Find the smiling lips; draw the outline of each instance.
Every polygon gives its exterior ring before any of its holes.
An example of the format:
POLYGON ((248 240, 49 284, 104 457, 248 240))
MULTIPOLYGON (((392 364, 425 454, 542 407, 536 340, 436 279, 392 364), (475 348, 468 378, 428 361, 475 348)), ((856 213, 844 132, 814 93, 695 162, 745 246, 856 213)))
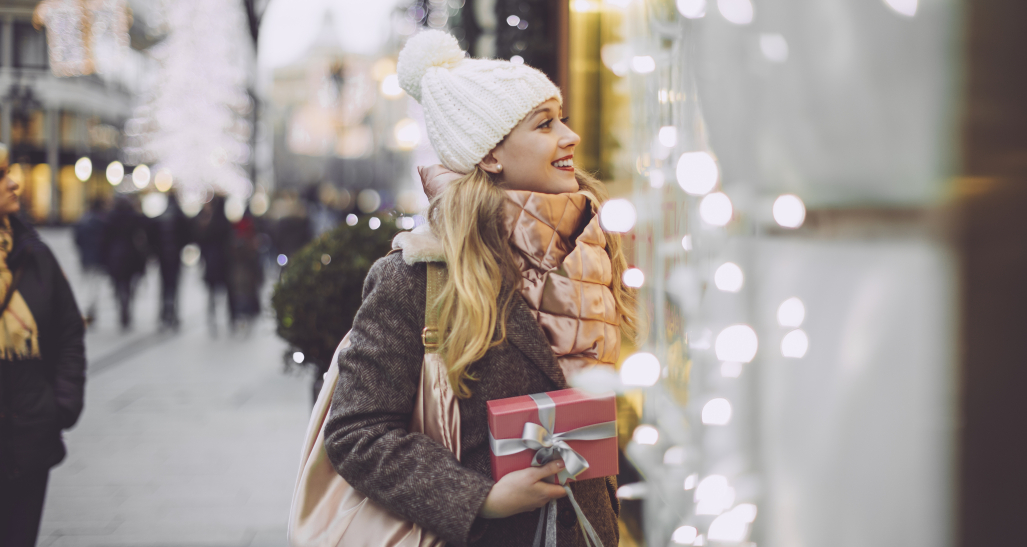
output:
POLYGON ((554 167, 561 170, 573 172, 573 155, 570 155, 563 158, 561 158, 551 163, 554 167))

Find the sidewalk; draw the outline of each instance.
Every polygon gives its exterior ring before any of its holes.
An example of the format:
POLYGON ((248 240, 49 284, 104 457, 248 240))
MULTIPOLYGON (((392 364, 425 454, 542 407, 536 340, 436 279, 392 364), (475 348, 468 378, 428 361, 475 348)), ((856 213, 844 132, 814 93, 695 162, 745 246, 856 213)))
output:
MULTIPOLYGON (((222 312, 220 336, 212 339, 206 327, 206 295, 198 268, 185 269, 180 299, 182 328, 178 335, 157 335, 157 271, 150 271, 135 300, 135 330, 125 335, 118 331, 109 287, 105 287, 99 322, 87 334, 88 373, 85 411, 77 426, 65 434, 70 456, 52 471, 40 537, 39 546, 131 546, 278 547, 286 544, 286 522, 301 441, 309 414, 309 372, 303 371, 283 372, 284 343, 275 335, 273 321, 263 316, 247 338, 227 336, 222 312)), ((80 283, 70 229, 45 229, 42 234, 59 259, 74 287, 80 283)))

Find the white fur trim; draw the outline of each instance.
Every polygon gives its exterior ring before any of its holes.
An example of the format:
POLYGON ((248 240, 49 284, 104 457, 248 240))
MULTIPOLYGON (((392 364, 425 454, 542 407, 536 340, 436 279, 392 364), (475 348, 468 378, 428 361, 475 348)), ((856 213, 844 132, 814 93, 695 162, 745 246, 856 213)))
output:
POLYGON ((438 239, 431 233, 430 228, 426 223, 411 231, 403 232, 396 235, 392 243, 392 248, 401 250, 405 262, 410 265, 420 262, 445 262, 444 252, 438 239))

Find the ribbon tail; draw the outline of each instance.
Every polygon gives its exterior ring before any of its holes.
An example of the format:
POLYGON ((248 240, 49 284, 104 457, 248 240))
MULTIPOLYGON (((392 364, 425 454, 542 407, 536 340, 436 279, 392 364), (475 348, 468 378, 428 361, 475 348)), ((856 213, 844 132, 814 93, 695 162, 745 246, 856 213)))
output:
POLYGON ((533 547, 542 547, 541 543, 543 530, 549 505, 547 504, 541 508, 539 521, 537 526, 535 535, 533 543, 533 547))
POLYGON ((557 547, 557 530, 556 526, 557 508, 557 500, 554 499, 549 502, 547 511, 546 536, 546 547, 557 547))
POLYGON ((583 534, 585 541, 587 547, 604 547, 597 533, 585 516, 577 502, 570 487, 564 486, 566 492, 569 500, 576 514, 578 522, 583 534))

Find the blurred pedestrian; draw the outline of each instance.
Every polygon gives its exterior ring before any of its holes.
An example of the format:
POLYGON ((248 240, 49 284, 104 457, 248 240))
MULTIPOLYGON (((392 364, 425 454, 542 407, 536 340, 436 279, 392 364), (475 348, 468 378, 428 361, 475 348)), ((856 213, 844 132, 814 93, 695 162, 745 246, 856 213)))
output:
POLYGON ((145 273, 146 261, 148 254, 148 241, 145 226, 145 218, 137 211, 131 198, 122 195, 115 198, 113 209, 109 212, 105 220, 101 246, 104 263, 113 285, 119 312, 119 320, 122 330, 129 330, 132 325, 132 304, 136 282, 145 273))
POLYGON ((84 318, 87 325, 91 325, 97 320, 99 297, 105 277, 105 266, 102 251, 102 243, 104 227, 104 200, 97 198, 90 202, 89 209, 74 226, 74 240, 79 254, 81 270, 82 286, 83 290, 80 296, 84 303, 86 312, 84 318))
POLYGON ((67 455, 60 433, 75 424, 82 410, 85 375, 84 330, 83 321, 69 285, 50 249, 41 241, 36 231, 15 215, 19 210, 18 185, 8 174, 7 148, 0 144, 0 545, 7 547, 32 547, 36 544, 50 470, 67 455))
POLYGON ((230 262, 231 266, 229 289, 232 294, 231 301, 234 307, 235 322, 233 329, 241 329, 248 334, 254 320, 260 313, 260 290, 264 279, 262 262, 260 252, 260 242, 253 216, 247 211, 241 219, 233 225, 234 231, 231 246, 232 254, 230 262))
POLYGON ((204 266, 203 278, 208 290, 208 326, 212 337, 217 335, 216 305, 219 295, 225 295, 229 324, 234 324, 235 319, 231 293, 228 289, 228 279, 230 272, 230 247, 232 235, 232 226, 225 213, 225 198, 217 194, 205 206, 197 217, 197 225, 196 238, 199 245, 204 266))
POLYGON ((188 219, 181 209, 174 193, 169 193, 166 211, 150 221, 150 240, 158 262, 161 280, 159 328, 178 330, 180 322, 177 309, 177 299, 181 266, 181 251, 190 241, 190 232, 188 219))

